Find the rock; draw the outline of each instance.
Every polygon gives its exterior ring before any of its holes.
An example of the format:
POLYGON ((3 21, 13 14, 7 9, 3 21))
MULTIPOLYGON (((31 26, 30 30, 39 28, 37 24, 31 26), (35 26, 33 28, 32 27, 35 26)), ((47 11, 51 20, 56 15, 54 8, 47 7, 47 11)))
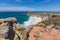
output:
POLYGON ((5 40, 10 39, 8 40, 13 40, 15 35, 15 30, 14 32, 13 25, 14 23, 17 24, 17 19, 15 18, 3 18, 5 19, 0 19, 0 39, 5 40))
POLYGON ((54 28, 50 30, 47 29, 43 27, 39 27, 38 25, 38 27, 36 26, 34 27, 33 28, 29 33, 29 35, 28 40, 58 40, 60 38, 60 34, 59 30, 58 30, 54 28))

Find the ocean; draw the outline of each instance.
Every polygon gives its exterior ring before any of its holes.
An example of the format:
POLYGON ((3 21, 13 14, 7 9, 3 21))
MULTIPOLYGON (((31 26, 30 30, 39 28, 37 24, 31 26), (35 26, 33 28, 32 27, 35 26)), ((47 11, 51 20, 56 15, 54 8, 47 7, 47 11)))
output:
POLYGON ((20 24, 22 24, 29 19, 29 16, 27 16, 28 12, 0 12, 0 19, 3 18, 15 17, 20 24))

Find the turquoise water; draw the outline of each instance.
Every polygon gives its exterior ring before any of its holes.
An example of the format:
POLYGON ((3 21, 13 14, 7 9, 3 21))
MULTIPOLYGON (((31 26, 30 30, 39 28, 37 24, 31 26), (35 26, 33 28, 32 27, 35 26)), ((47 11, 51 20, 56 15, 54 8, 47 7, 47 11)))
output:
POLYGON ((17 19, 20 24, 23 24, 23 22, 28 20, 29 16, 27 16, 27 13, 29 12, 0 12, 0 18, 3 18, 14 17, 17 19))

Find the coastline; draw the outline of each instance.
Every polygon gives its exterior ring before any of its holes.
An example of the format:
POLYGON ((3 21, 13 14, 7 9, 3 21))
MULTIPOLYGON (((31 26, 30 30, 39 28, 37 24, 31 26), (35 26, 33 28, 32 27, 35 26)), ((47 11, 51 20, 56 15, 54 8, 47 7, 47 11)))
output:
MULTIPOLYGON (((13 39, 13 40, 18 40, 19 38, 20 40, 28 40, 29 39, 29 40, 32 40, 32 39, 35 40, 35 37, 34 36, 31 36, 31 35, 35 35, 35 36, 39 37, 39 38, 42 38, 36 34, 36 36, 34 32, 36 32, 37 31, 39 33, 39 35, 42 35, 43 34, 43 36, 42 36, 44 40, 46 37, 48 35, 49 37, 47 38, 50 39, 51 36, 52 36, 52 39, 51 40, 54 38, 54 39, 57 39, 60 38, 58 34, 60 33, 60 14, 38 14, 37 13, 35 14, 33 13, 33 14, 29 14, 28 16, 33 16, 33 17, 35 21, 33 23, 36 23, 36 24, 32 24, 32 20, 30 21, 30 20, 27 21, 31 22, 32 25, 29 25, 26 27, 24 26, 23 27, 21 26, 22 24, 19 23, 18 20, 15 17, 14 18, 10 17, 10 18, 6 18, 5 19, 3 18, 3 19, 0 19, 0 28, 2 28, 2 29, 0 29, 0 31, 3 29, 3 32, 4 32, 4 30, 6 30, 6 32, 4 33, 4 35, 0 36, 0 37, 2 37, 2 39, 6 39, 5 37, 7 36, 9 36, 7 39, 11 39, 12 40, 13 39), (50 34, 48 34, 49 33, 49 30, 52 35, 51 36, 49 36, 50 34), (40 19, 39 18, 42 18, 42 21, 39 21, 40 19), (9 32, 9 33, 7 33, 8 35, 5 34, 6 32, 9 32), (10 36, 9 35, 14 35, 14 37, 10 36), (58 19, 57 21, 56 19, 58 19), (38 31, 39 29, 40 31, 38 31), (33 31, 33 33, 31 33, 33 31), (55 35, 55 37, 53 35, 55 35), (56 38, 56 36, 58 37, 56 38), (31 39, 30 37, 32 37, 31 39), (39 20, 36 19, 39 19, 39 20), (43 32, 40 32, 43 31, 43 32), (11 34, 8 34, 11 33, 11 34), (47 35, 44 34, 47 34, 47 35), (45 18, 47 18, 45 19, 45 18), (36 28, 38 28, 36 29, 36 28), (8 31, 8 30, 10 30, 8 31), (46 32, 46 31, 48 31, 46 32), (54 32, 52 33, 52 32, 54 32), (40 34, 40 33, 42 33, 40 34), (28 36, 28 35, 30 35, 28 36), (58 15, 59 15, 59 16, 58 15), (44 20, 43 20, 44 19, 44 20), (54 20, 53 19, 54 19, 54 20), (37 21, 38 21, 38 22, 37 21), (37 22, 37 23, 36 22, 37 22), (7 28, 7 29, 6 29, 7 28), (7 30, 8 29, 8 30, 7 30), (44 32, 45 32, 45 33, 44 32), (34 33, 34 34, 33 33, 34 33), (54 33, 54 34, 53 33, 54 33), (55 33, 56 33, 56 34, 55 33), (45 36, 44 36, 45 35, 45 36), (3 36, 3 37, 2 37, 3 36), (12 39, 11 38, 12 38, 12 39)), ((27 25, 27 22, 26 25, 27 25)), ((1 33, 1 32, 0 32, 1 33)), ((1 35, 1 34, 0 34, 1 35)), ((42 40, 42 39, 41 39, 42 40)), ((46 40, 47 40, 47 39, 46 40)))

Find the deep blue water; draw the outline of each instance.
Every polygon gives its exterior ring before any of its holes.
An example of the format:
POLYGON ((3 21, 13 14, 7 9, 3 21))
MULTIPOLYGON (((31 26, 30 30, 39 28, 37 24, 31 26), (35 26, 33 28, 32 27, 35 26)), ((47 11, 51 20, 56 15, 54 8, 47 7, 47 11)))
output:
POLYGON ((28 20, 29 16, 27 16, 27 13, 29 12, 0 12, 0 18, 3 18, 14 17, 18 20, 19 23, 23 24, 23 22, 28 20))

